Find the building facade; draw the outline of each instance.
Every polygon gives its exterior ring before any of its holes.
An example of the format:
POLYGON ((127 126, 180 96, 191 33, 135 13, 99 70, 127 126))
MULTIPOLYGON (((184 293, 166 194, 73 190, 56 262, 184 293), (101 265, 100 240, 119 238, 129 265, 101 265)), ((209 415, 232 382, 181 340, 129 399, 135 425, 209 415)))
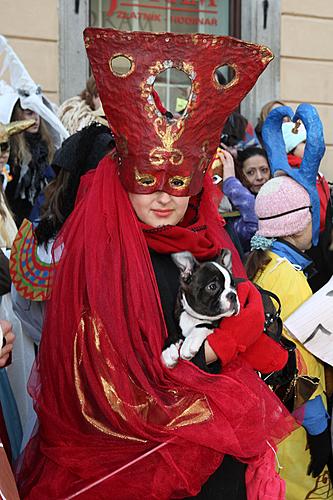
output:
MULTIPOLYGON (((275 59, 259 80, 256 86, 242 104, 242 112, 246 117, 255 122, 262 106, 268 101, 274 99, 282 100, 294 108, 301 102, 309 102, 316 105, 324 124, 327 151, 321 167, 329 180, 333 180, 333 2, 329 0, 273 0, 266 1, 258 0, 28 0, 1 0, 0 33, 7 37, 13 48, 21 58, 34 80, 40 84, 50 99, 57 103, 80 92, 84 87, 89 70, 82 37, 82 29, 88 25, 129 30, 196 32, 230 35, 269 46, 275 54, 275 59)), ((174 100, 168 89, 170 82, 181 98, 185 91, 185 84, 181 81, 166 80, 160 82, 159 92, 167 102, 174 100)))

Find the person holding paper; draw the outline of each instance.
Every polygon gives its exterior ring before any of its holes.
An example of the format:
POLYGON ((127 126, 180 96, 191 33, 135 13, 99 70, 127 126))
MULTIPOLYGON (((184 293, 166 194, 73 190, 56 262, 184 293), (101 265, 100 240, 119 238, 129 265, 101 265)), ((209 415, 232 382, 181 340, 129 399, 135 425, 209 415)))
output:
MULTIPOLYGON (((315 109, 309 105, 301 105, 294 118, 289 107, 279 108, 273 111, 280 127, 276 133, 272 120, 266 119, 272 128, 262 132, 266 143, 272 173, 289 174, 273 178, 264 185, 256 198, 255 209, 258 219, 259 229, 251 241, 251 251, 247 263, 248 276, 263 288, 276 294, 282 303, 281 316, 284 321, 304 302, 313 294, 307 282, 312 263, 305 253, 318 238, 319 232, 319 202, 316 190, 316 175, 315 168, 319 168, 319 163, 324 151, 322 134, 313 137, 311 128, 313 123, 321 124, 315 109), (298 111, 308 128, 308 152, 311 147, 311 165, 306 157, 301 175, 295 176, 299 182, 291 178, 293 174, 287 163, 281 131, 282 118, 287 114, 296 121, 298 111)), ((333 494, 326 465, 331 455, 331 444, 326 407, 324 365, 300 343, 293 338, 296 345, 296 362, 299 376, 306 375, 319 378, 320 383, 310 398, 297 412, 303 425, 281 443, 278 449, 278 457, 283 468, 281 474, 286 481, 286 499, 291 500, 320 497, 331 498, 333 494)))

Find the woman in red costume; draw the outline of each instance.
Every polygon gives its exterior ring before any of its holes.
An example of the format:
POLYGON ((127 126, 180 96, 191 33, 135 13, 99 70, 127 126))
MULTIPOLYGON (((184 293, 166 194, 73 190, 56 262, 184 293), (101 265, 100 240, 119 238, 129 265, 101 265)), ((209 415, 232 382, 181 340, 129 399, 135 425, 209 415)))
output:
POLYGON ((117 155, 101 162, 84 197, 79 196, 76 208, 66 223, 55 244, 62 249, 44 326, 37 367, 32 377, 31 389, 40 426, 26 449, 19 477, 21 498, 111 498, 118 499, 221 498, 232 500, 263 498, 283 498, 283 485, 275 474, 273 447, 293 426, 288 413, 252 368, 266 372, 282 369, 286 361, 286 351, 263 333, 264 317, 260 295, 248 280, 238 285, 241 309, 239 316, 224 319, 221 327, 214 331, 191 362, 181 360, 172 371, 163 365, 161 355, 166 338, 177 328, 173 314, 179 283, 179 272, 169 255, 187 249, 200 261, 214 259, 224 247, 232 250, 234 275, 244 279, 244 269, 215 207, 214 188, 205 173, 218 143, 222 122, 251 88, 271 57, 269 49, 222 37, 143 33, 125 33, 112 30, 87 29, 85 39, 100 96, 116 139, 117 155), (192 80, 192 91, 186 113, 176 122, 170 123, 158 112, 151 92, 156 74, 171 66, 186 72, 192 80), (238 68, 234 85, 219 88, 214 77, 207 83, 207 76, 226 61, 238 68), (132 67, 122 75, 111 64, 119 54, 125 54, 132 67), (212 92, 217 95, 218 115, 204 103, 211 102, 212 92), (200 47, 209 41, 208 54, 200 47))

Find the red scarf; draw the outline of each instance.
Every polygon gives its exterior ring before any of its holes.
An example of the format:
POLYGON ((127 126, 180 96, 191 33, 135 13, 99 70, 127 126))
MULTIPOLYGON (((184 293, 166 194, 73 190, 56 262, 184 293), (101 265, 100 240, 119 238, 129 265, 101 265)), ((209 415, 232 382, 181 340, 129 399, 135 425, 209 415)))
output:
POLYGON ((232 251, 233 259, 233 271, 236 277, 246 278, 246 274, 242 263, 238 253, 232 241, 224 227, 225 223, 224 219, 220 216, 215 205, 212 201, 217 194, 215 191, 215 187, 212 183, 210 177, 206 176, 203 192, 199 195, 191 198, 188 209, 182 222, 175 226, 166 226, 155 228, 140 222, 140 226, 143 232, 149 248, 159 253, 163 253, 167 254, 188 251, 192 253, 197 260, 201 261, 213 259, 221 252, 222 248, 227 248, 232 251))

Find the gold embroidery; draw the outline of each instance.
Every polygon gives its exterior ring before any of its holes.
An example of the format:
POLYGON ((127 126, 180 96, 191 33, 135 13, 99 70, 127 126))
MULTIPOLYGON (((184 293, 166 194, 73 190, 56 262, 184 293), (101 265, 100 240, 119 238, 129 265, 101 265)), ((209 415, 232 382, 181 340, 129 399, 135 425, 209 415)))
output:
POLYGON ((134 414, 144 421, 162 427, 167 427, 172 430, 183 426, 201 423, 210 419, 213 414, 204 395, 198 395, 179 397, 178 391, 173 389, 164 393, 162 405, 142 388, 138 386, 129 373, 128 382, 131 386, 131 401, 123 400, 118 388, 109 374, 106 354, 100 347, 106 342, 112 350, 112 343, 108 337, 103 335, 104 329, 103 325, 99 319, 86 313, 81 318, 74 342, 74 354, 73 358, 74 382, 83 417, 88 423, 101 432, 119 439, 140 442, 147 442, 147 440, 115 430, 108 423, 108 415, 101 415, 98 406, 95 410, 95 398, 90 399, 86 395, 90 389, 87 383, 85 367, 84 363, 87 355, 97 357, 96 368, 100 386, 95 389, 104 395, 114 415, 114 419, 118 418, 120 422, 119 429, 122 429, 122 422, 126 422, 129 415, 134 414), (170 420, 170 411, 174 417, 170 420))
POLYGON ((82 352, 78 353, 78 341, 79 335, 83 336, 85 328, 85 321, 83 317, 80 322, 80 326, 74 340, 74 381, 76 390, 80 403, 82 414, 86 421, 90 423, 94 427, 105 434, 113 436, 122 439, 138 442, 148 442, 146 440, 123 434, 113 431, 103 423, 99 421, 88 413, 90 408, 88 403, 86 400, 83 388, 84 388, 84 382, 81 381, 80 374, 80 366, 82 363, 82 352))
POLYGON ((212 412, 209 406, 208 402, 204 396, 202 398, 195 400, 191 405, 187 407, 177 416, 171 421, 167 425, 168 428, 175 429, 192 424, 196 424, 204 422, 208 420, 212 417, 212 412))

